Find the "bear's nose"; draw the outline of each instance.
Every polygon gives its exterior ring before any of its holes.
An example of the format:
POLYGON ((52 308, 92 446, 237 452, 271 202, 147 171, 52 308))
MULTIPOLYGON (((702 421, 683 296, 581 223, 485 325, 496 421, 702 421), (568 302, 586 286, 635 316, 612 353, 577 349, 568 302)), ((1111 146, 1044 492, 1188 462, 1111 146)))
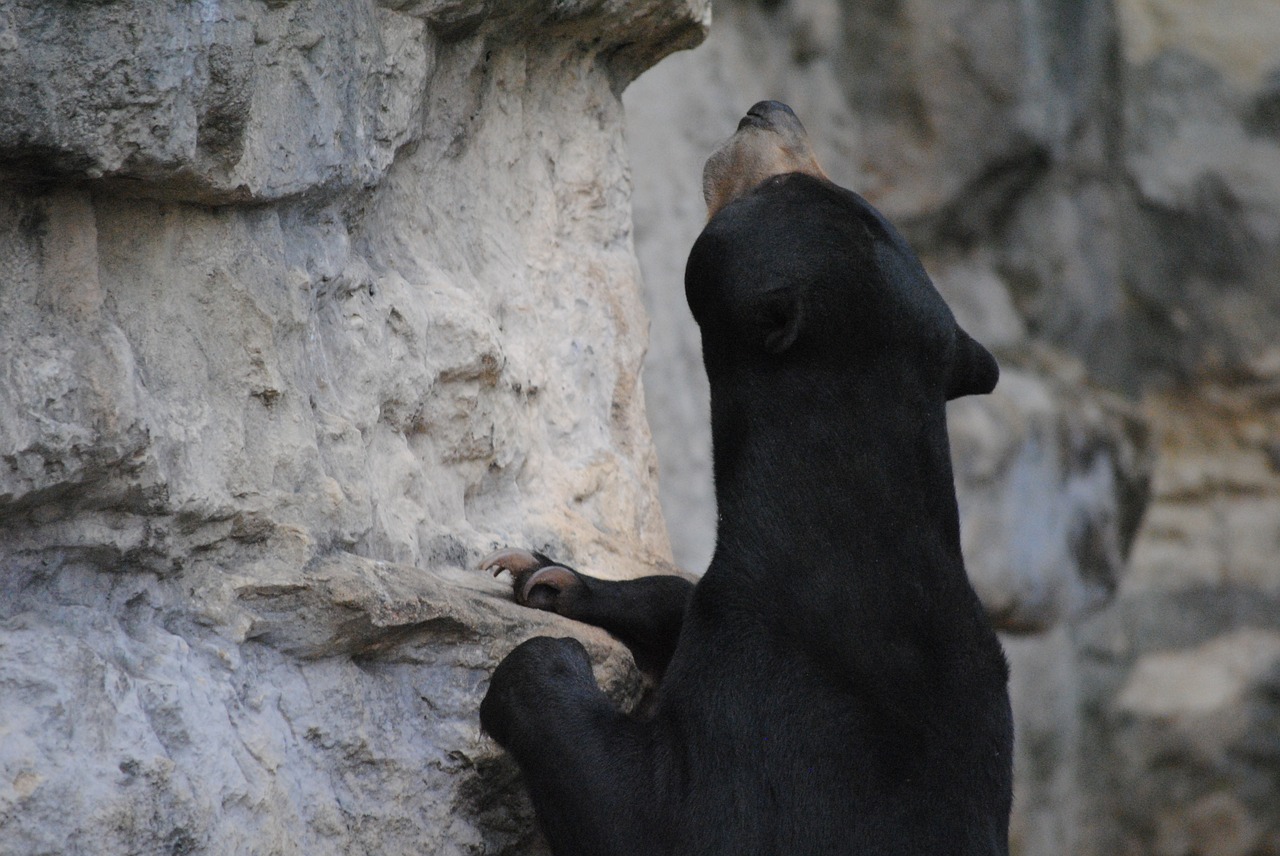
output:
POLYGON ((759 127, 765 129, 778 128, 793 124, 798 124, 798 119, 792 109, 787 105, 778 101, 766 100, 755 103, 747 112, 738 125, 738 129, 749 126, 759 127))
POLYGON ((756 103, 747 111, 748 115, 754 115, 763 118, 768 118, 772 114, 780 111, 794 118, 796 113, 786 104, 775 100, 765 100, 756 103))

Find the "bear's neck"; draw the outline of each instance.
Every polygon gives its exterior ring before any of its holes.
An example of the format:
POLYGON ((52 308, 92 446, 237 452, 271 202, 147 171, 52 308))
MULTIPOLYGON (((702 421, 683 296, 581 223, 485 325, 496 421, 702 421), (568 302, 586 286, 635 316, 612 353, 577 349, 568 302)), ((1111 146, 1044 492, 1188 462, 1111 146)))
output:
POLYGON ((943 401, 941 394, 911 396, 908 387, 893 383, 882 389, 826 386, 817 394, 780 386, 761 396, 759 388, 748 395, 735 383, 739 396, 727 397, 713 389, 712 414, 714 466, 718 516, 716 560, 762 572, 805 573, 804 568, 846 568, 862 575, 884 574, 894 580, 923 582, 965 579, 943 401))

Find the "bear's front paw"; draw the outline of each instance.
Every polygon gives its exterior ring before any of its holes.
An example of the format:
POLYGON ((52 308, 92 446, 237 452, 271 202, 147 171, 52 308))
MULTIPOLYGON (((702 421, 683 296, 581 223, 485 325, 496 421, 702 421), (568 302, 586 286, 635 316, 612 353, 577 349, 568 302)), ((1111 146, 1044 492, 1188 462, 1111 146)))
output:
POLYGON ((495 670, 480 708, 481 728, 508 749, 525 734, 536 738, 544 718, 555 718, 565 702, 596 686, 586 648, 577 639, 569 638, 534 637, 520 644, 505 657, 495 670))
POLYGON ((574 606, 586 589, 584 578, 574 570, 558 563, 542 554, 525 550, 508 548, 493 552, 482 560, 479 569, 492 571, 495 577, 504 570, 511 573, 513 580, 513 590, 516 602, 522 605, 573 617, 574 606))

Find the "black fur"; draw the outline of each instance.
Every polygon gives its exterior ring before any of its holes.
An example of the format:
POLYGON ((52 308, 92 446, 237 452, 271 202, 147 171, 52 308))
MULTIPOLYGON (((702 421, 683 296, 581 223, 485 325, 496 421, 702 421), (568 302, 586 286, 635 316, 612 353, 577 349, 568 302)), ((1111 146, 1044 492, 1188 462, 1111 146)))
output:
POLYGON ((919 854, 1007 855, 1012 730, 1004 656, 964 571, 945 420, 945 402, 954 396, 991 391, 998 373, 994 359, 961 330, 900 234, 860 196, 819 179, 792 173, 774 178, 725 207, 710 221, 692 250, 686 273, 687 300, 699 324, 709 380, 719 523, 715 556, 696 588, 673 577, 610 584, 575 572, 570 584, 530 592, 527 601, 610 629, 632 645, 644 665, 664 675, 652 711, 644 718, 623 715, 598 690, 582 646, 570 639, 533 638, 500 663, 481 709, 481 725, 519 761, 553 851, 564 856, 919 854))

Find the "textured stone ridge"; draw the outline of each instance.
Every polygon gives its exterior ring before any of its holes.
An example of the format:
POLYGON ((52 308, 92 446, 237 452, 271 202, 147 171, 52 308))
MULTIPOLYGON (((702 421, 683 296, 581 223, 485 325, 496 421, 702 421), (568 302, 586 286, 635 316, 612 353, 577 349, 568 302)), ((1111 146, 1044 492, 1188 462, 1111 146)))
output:
POLYGON ((422 97, 438 68, 453 65, 452 44, 525 44, 536 31, 539 44, 560 43, 591 64, 599 57, 604 74, 619 88, 667 52, 698 42, 705 26, 705 12, 687 3, 519 3, 316 0, 265 3, 260 0, 173 0, 88 3, 73 7, 30 0, 15 0, 6 11, 0 46, 0 72, 8 84, 0 94, 0 174, 44 180, 52 176, 113 180, 121 192, 215 203, 271 200, 370 187, 382 180, 400 147, 418 141, 429 101, 422 97))
POLYGON ((538 632, 583 635, 615 697, 633 700, 639 687, 628 657, 602 634, 511 606, 501 583, 466 570, 496 544, 531 545, 617 577, 670 568, 638 375, 646 328, 632 249, 619 91, 647 64, 702 37, 708 12, 699 2, 546 3, 200 0, 47 3, 18 0, 0 18, 0 513, 0 852, 525 853, 539 848, 512 769, 478 733, 475 713, 490 666, 521 639, 538 632))

